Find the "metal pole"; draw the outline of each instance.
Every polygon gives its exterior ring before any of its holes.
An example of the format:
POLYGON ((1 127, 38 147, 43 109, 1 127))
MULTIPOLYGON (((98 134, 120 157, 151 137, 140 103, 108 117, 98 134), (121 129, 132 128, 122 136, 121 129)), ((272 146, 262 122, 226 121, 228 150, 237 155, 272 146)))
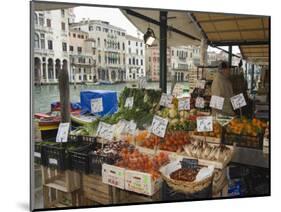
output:
POLYGON ((254 86, 254 64, 252 64, 251 77, 251 94, 253 92, 254 86))
POLYGON ((232 65, 232 47, 230 44, 229 48, 228 61, 230 68, 232 65))
POLYGON ((160 87, 163 93, 166 93, 167 91, 167 11, 160 11, 160 87))

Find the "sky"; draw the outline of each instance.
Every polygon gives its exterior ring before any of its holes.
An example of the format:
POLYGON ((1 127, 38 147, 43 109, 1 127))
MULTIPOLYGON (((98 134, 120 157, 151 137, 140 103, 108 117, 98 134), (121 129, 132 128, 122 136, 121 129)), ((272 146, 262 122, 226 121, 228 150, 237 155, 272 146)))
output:
MULTIPOLYGON (((92 7, 91 7, 86 7, 82 6, 78 7, 75 7, 74 10, 75 17, 75 21, 78 22, 84 18, 87 19, 91 19, 102 20, 110 22, 110 24, 120 27, 126 30, 128 35, 129 34, 136 37, 137 37, 137 33, 138 31, 136 27, 125 17, 119 9, 115 8, 92 7)), ((233 54, 234 52, 236 54, 240 52, 238 47, 234 45, 233 50, 233 54)), ((209 47, 207 51, 212 51, 219 52, 221 51, 215 48, 209 47)), ((222 47, 223 49, 228 50, 228 47, 222 47)))

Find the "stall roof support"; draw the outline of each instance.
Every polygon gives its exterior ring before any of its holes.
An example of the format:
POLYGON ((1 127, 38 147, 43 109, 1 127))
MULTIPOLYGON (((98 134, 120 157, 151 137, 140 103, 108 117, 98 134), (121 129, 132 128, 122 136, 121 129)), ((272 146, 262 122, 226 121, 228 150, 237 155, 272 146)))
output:
POLYGON ((229 46, 231 45, 233 46, 240 45, 238 46, 243 45, 267 45, 270 43, 267 41, 209 41, 208 45, 209 44, 211 46, 229 46))
POLYGON ((228 48, 229 50, 228 59, 228 63, 231 68, 232 64, 232 48, 231 44, 228 48))
POLYGON ((160 51, 160 87, 163 93, 166 93, 167 91, 167 11, 160 11, 160 51))

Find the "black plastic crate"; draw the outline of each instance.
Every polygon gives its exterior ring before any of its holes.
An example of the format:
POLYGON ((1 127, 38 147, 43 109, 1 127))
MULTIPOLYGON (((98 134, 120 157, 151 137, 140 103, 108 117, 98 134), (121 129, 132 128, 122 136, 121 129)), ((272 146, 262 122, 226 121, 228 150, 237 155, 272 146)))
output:
POLYGON ((223 138, 223 143, 227 145, 233 145, 235 142, 238 147, 244 147, 258 149, 263 149, 263 134, 261 133, 256 136, 239 135, 237 134, 229 133, 225 132, 223 138))
POLYGON ((43 142, 35 142, 34 149, 34 163, 40 165, 46 165, 46 161, 45 160, 43 148, 42 146, 43 142))
POLYGON ((68 137, 68 141, 71 142, 87 142, 92 143, 96 142, 96 137, 90 136, 73 135, 69 135, 68 137))

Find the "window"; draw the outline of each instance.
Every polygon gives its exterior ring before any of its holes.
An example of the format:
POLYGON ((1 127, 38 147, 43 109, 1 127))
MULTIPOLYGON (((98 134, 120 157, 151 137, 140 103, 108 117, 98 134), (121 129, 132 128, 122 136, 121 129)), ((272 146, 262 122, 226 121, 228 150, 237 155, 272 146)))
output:
POLYGON ((61 16, 64 17, 65 17, 65 10, 63 9, 61 9, 61 16))
POLYGON ((135 58, 133 58, 133 65, 135 65, 135 58))
POLYGON ((143 50, 141 50, 141 55, 143 55, 143 50))
POLYGON ((41 49, 45 49, 45 34, 41 33, 40 36, 40 41, 41 49))
POLYGON ((174 50, 172 50, 171 54, 172 52, 172 56, 174 56, 174 50))
POLYGON ((93 54, 94 56, 96 52, 94 48, 93 50, 93 54))
POLYGON ((140 42, 140 47, 142 47, 142 42, 140 42))
POLYGON ((125 43, 123 41, 123 43, 122 47, 124 52, 125 49, 125 43))
POLYGON ((108 30, 107 28, 103 28, 103 32, 106 32, 107 34, 108 30))
POLYGON ((89 31, 93 31, 93 26, 89 26, 88 30, 89 28, 89 31))
POLYGON ((89 60, 89 64, 91 64, 91 59, 89 58, 88 62, 89 60))
POLYGON ((78 34, 77 37, 80 38, 80 34, 78 34))
POLYGON ((65 53, 67 50, 67 43, 63 42, 62 43, 62 49, 65 53))
POLYGON ((128 45, 130 45, 130 41, 128 41, 128 45))
POLYGON ((129 48, 129 52, 131 55, 131 48, 129 48))
POLYGON ((120 43, 118 41, 117 47, 118 45, 118 50, 120 50, 120 43))
POLYGON ((136 59, 136 65, 138 65, 138 59, 136 59))
POLYGON ((190 53, 190 58, 192 58, 192 53, 190 53))
POLYGON ((80 53, 82 52, 82 47, 77 47, 77 52, 80 53))
POLYGON ((69 48, 69 49, 72 53, 74 49, 74 47, 70 45, 69 48))
POLYGON ((37 34, 35 34, 35 48, 39 48, 39 35, 37 34))
POLYGON ((44 26, 44 15, 43 14, 39 14, 39 22, 40 26, 44 26))
POLYGON ((138 49, 136 49, 136 53, 138 56, 138 49))
POLYGON ((106 47, 107 46, 106 39, 104 39, 104 47, 106 47))
POLYGON ((138 42, 136 42, 136 46, 138 46, 138 42))
POLYGON ((51 27, 51 19, 47 19, 47 27, 51 27))
POLYGON ((38 17, 36 13, 34 13, 34 22, 37 26, 38 22, 38 17))
POLYGON ((117 33, 120 37, 120 31, 117 31, 117 33))
POLYGON ((99 63, 101 63, 101 55, 99 53, 98 58, 99 63))
POLYGON ((177 57, 179 54, 177 50, 177 52, 177 57))
POLYGON ((98 43, 98 47, 100 47, 100 38, 97 39, 98 43))
POLYGON ((131 58, 129 58, 129 65, 131 65, 131 58))
POLYGON ((151 62, 151 57, 149 57, 149 62, 151 62))
POLYGON ((99 26, 97 26, 96 29, 96 31, 101 31, 101 27, 99 26))
POLYGON ((48 48, 49 50, 53 50, 53 44, 52 40, 48 40, 48 48))
POLYGON ((65 30, 65 22, 61 22, 61 28, 64 32, 65 30))
POLYGON ((143 64, 143 59, 140 60, 141 64, 142 66, 143 64))
POLYGON ((125 36, 125 34, 126 33, 122 32, 122 36, 125 36))
POLYGON ((84 35, 81 35, 81 38, 84 39, 84 35))
POLYGON ((73 32, 73 37, 76 38, 76 34, 74 33, 73 32))

